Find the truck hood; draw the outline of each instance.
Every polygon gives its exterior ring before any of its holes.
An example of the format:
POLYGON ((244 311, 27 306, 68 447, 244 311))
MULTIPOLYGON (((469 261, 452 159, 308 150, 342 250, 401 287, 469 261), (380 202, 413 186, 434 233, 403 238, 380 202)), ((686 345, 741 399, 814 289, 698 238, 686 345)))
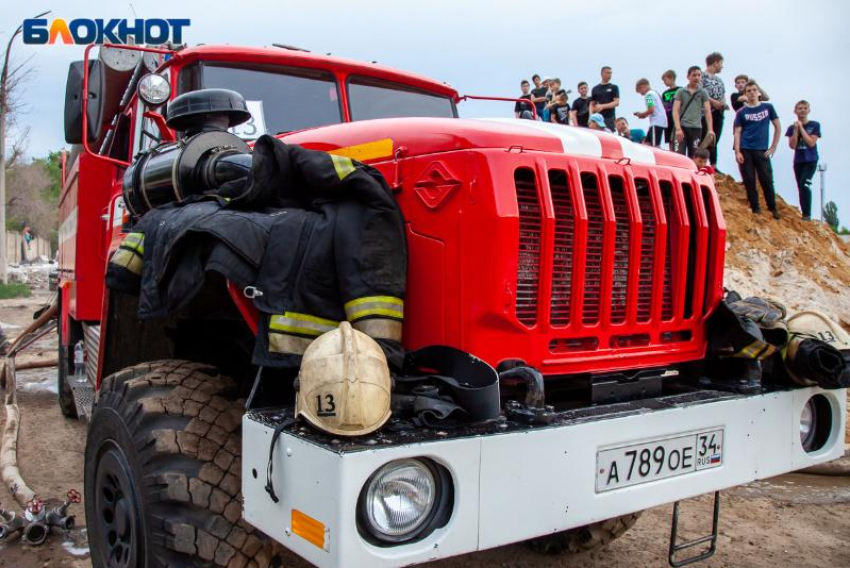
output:
POLYGON ((365 162, 380 162, 392 157, 402 147, 406 156, 412 156, 469 149, 493 148, 548 152, 617 160, 627 159, 633 163, 695 169, 693 162, 680 154, 635 143, 613 134, 582 128, 544 122, 507 118, 467 119, 435 118, 394 118, 363 121, 334 125, 282 135, 281 139, 287 143, 299 144, 314 149, 328 151, 345 148, 347 155, 365 162))

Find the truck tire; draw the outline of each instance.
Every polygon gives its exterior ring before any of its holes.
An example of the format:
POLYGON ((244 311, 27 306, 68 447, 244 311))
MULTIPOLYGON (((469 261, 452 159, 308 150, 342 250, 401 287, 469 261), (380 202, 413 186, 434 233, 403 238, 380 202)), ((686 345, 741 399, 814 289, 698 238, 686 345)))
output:
POLYGON ((257 567, 269 565, 277 545, 242 519, 241 466, 241 421, 245 401, 235 399, 236 384, 209 366, 185 361, 169 360, 136 365, 107 377, 103 382, 87 438, 85 457, 86 520, 93 567, 131 567, 202 566, 257 567))
POLYGON ((578 553, 591 551, 605 546, 615 539, 621 536, 633 526, 641 515, 643 511, 618 517, 580 527, 540 537, 527 541, 528 546, 534 551, 544 554, 578 553))
MULTIPOLYGON (((57 381, 58 399, 60 410, 65 417, 70 418, 78 418, 78 413, 74 397, 69 384, 69 370, 71 367, 71 353, 73 348, 70 349, 63 346, 62 330, 62 309, 61 294, 59 294, 58 306, 59 322, 57 329, 59 339, 58 344, 58 362, 57 381)), ((69 329, 74 325, 74 321, 69 321, 69 329)), ((71 335, 72 339, 74 335, 72 331, 71 335)), ((74 345, 72 342, 68 345, 74 345)))

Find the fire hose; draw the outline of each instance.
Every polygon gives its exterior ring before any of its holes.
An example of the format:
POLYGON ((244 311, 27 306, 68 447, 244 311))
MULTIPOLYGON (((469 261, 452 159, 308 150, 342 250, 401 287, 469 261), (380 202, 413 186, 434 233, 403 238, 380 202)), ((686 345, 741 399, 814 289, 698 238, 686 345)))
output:
MULTIPOLYGON (((67 510, 70 505, 81 501, 81 494, 75 490, 69 491, 64 501, 53 499, 45 501, 39 498, 21 476, 17 460, 17 448, 20 425, 20 411, 17 403, 16 380, 16 355, 56 329, 58 306, 55 297, 53 302, 24 330, 12 344, 5 358, 0 378, 5 391, 4 401, 6 418, 0 450, 0 472, 3 482, 20 506, 24 508, 23 515, 0 508, 0 542, 20 530, 24 541, 32 545, 40 545, 45 541, 52 527, 56 526, 67 530, 74 527, 74 517, 68 514, 67 510)), ((56 365, 57 361, 41 360, 22 364, 19 368, 43 368, 56 365)))

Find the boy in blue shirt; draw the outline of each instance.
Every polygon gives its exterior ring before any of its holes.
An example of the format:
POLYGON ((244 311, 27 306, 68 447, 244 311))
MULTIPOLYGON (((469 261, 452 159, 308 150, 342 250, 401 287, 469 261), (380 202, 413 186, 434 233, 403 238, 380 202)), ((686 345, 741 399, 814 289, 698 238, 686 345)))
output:
POLYGON ((756 214, 760 212, 756 181, 756 176, 762 188, 768 209, 772 212, 774 219, 780 218, 776 205, 771 159, 776 150, 780 137, 780 122, 773 106, 769 103, 759 101, 760 90, 756 83, 750 82, 745 86, 746 104, 737 112, 734 123, 734 148, 737 162, 741 165, 741 172, 752 212, 756 214), (772 123, 774 129, 772 143, 768 147, 769 127, 772 123))
POLYGON ((808 120, 810 106, 807 101, 801 100, 795 106, 795 113, 798 120, 787 128, 786 135, 789 139, 789 146, 794 152, 794 159, 793 166, 798 188, 799 199, 803 220, 807 221, 811 219, 812 179, 817 169, 818 155, 817 143, 821 135, 821 128, 819 122, 808 120))

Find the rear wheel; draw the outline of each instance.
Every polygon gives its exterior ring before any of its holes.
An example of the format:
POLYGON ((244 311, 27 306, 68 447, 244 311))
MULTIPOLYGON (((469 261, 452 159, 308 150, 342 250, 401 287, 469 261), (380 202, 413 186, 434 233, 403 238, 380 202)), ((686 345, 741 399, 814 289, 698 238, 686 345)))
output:
POLYGON ((527 541, 528 546, 533 550, 545 554, 580 553, 594 550, 605 546, 628 531, 636 522, 643 511, 594 523, 584 526, 544 536, 527 541))
POLYGON ((87 439, 85 462, 86 515, 93 567, 235 566, 269 566, 274 544, 242 519, 241 468, 241 420, 244 402, 235 398, 235 383, 208 366, 184 361, 160 361, 131 367, 104 379, 87 439))
POLYGON ((59 316, 58 333, 59 337, 57 382, 59 407, 64 416, 70 418, 78 418, 78 413, 72 391, 70 387, 69 380, 76 380, 71 376, 69 371, 72 364, 71 358, 73 351, 75 335, 73 332, 74 322, 70 320, 68 326, 72 331, 69 338, 68 347, 63 346, 61 293, 60 293, 58 311, 59 316))

